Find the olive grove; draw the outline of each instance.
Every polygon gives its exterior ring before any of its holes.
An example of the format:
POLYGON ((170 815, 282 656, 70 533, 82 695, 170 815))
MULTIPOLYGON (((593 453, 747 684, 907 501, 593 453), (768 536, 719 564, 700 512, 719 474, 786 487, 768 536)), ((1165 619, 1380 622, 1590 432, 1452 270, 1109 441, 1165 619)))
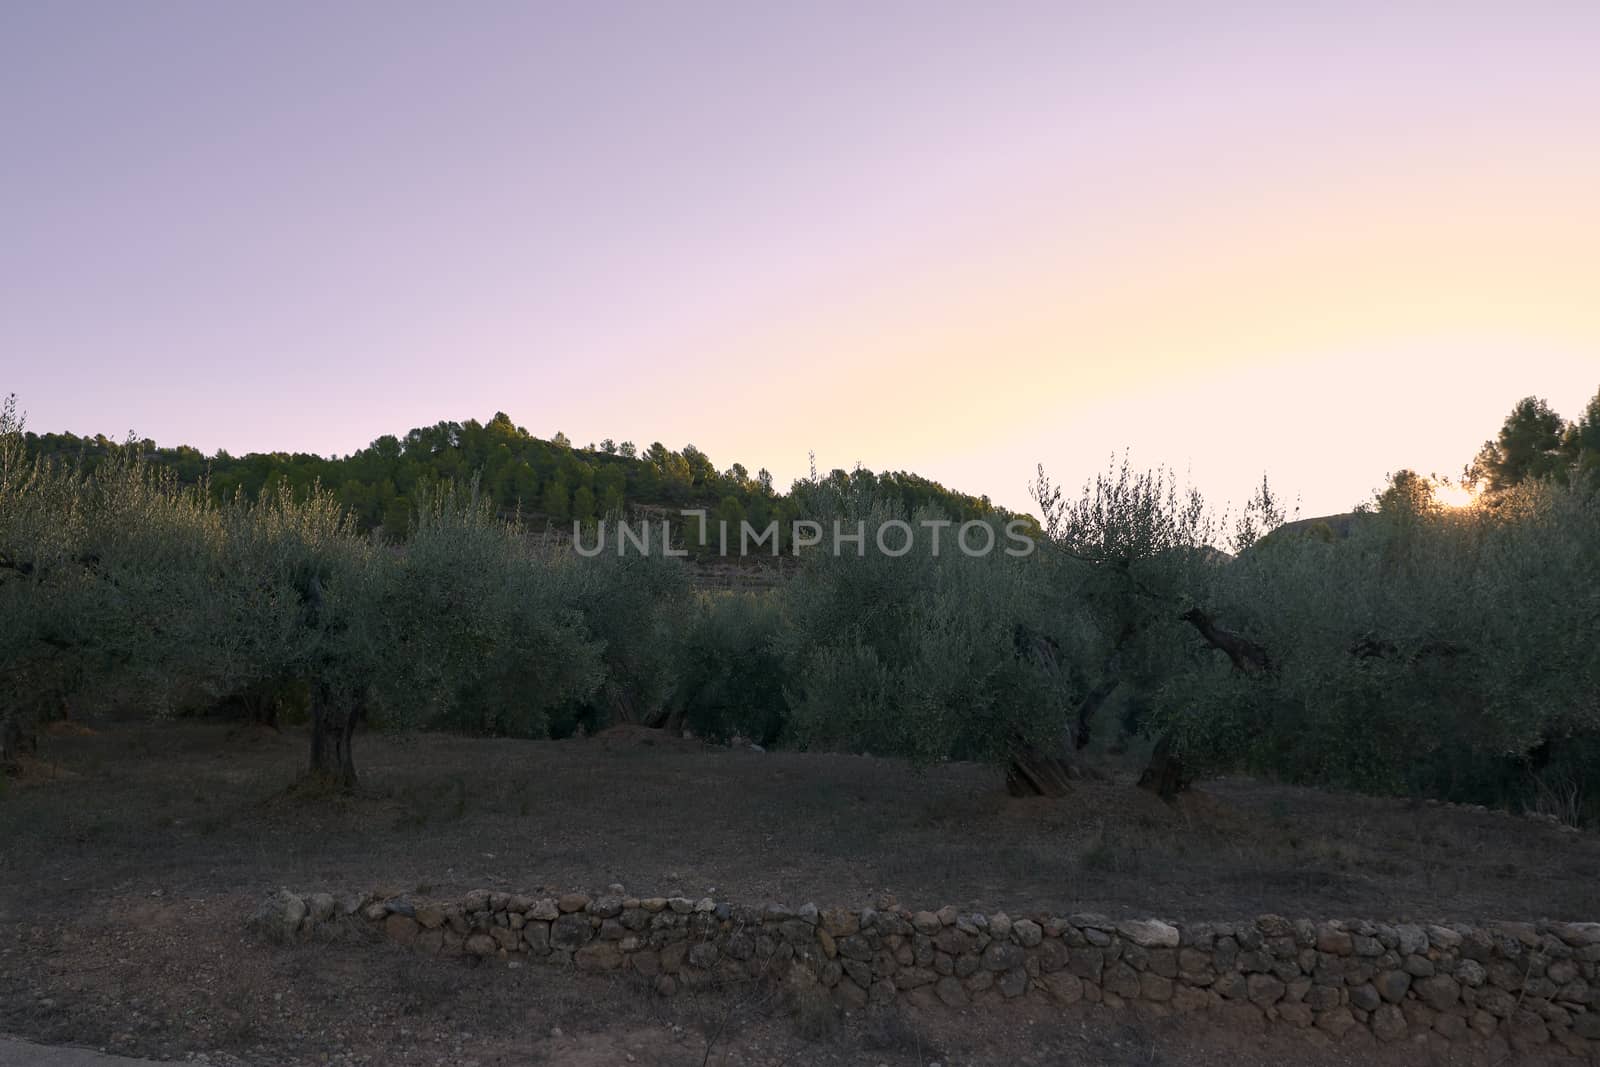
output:
MULTIPOLYGON (((305 722, 310 780, 342 790, 357 785, 356 736, 363 727, 436 729, 527 737, 563 736, 625 722, 727 739, 906 758, 922 766, 953 759, 993 762, 1017 795, 1068 795, 1074 778, 1123 759, 1162 797, 1175 798, 1195 775, 1243 769, 1288 780, 1542 808, 1576 823, 1600 815, 1600 504, 1587 444, 1555 475, 1505 483, 1466 507, 1442 507, 1427 480, 1403 471, 1367 506, 1337 525, 1293 523, 1266 482, 1231 521, 1165 470, 1138 471, 1124 459, 1071 494, 1040 473, 1032 491, 1040 514, 1031 553, 956 551, 953 517, 926 503, 913 510, 871 478, 835 474, 798 482, 789 496, 805 514, 868 532, 894 522, 905 551, 882 552, 874 538, 803 552, 782 587, 753 593, 695 593, 685 561, 660 551, 582 555, 499 514, 473 482, 418 487, 401 542, 359 529, 348 509, 317 485, 219 497, 204 484, 182 485, 131 441, 87 465, 24 450, 21 422, 10 402, 0 413, 0 763, 27 756, 37 724, 87 713, 198 715, 239 708, 267 727, 305 722)), ((1000 515, 968 516, 1004 545, 1000 515)), ((1568 435, 1582 444, 1593 420, 1587 415, 1568 435)), ((1520 436, 1507 432, 1502 453, 1515 458, 1520 436)))

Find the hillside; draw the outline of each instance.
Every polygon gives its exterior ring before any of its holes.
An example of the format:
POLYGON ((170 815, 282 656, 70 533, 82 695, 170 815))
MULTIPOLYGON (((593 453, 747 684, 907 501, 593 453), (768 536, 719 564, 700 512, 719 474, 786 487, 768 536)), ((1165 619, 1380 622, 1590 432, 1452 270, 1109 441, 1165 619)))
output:
MULTIPOLYGON (((970 496, 909 472, 835 471, 780 491, 764 468, 753 474, 739 462, 719 471, 708 455, 690 444, 674 451, 657 442, 642 450, 627 442, 574 447, 560 432, 550 439, 537 438, 499 412, 488 421, 444 422, 378 438, 365 448, 345 457, 283 452, 255 453, 235 457, 222 450, 208 456, 189 446, 160 446, 151 440, 131 442, 154 464, 171 470, 184 485, 205 482, 214 498, 257 497, 264 488, 285 483, 300 494, 321 483, 352 511, 362 528, 404 537, 418 491, 445 482, 464 484, 475 478, 497 507, 536 524, 552 523, 564 528, 572 520, 651 509, 706 508, 715 520, 748 521, 759 527, 777 518, 784 538, 790 521, 815 513, 810 494, 823 487, 863 487, 897 501, 909 512, 933 506, 957 521, 990 515, 1011 517, 983 496, 970 496)), ((26 434, 26 449, 31 453, 94 466, 125 445, 101 435, 82 437, 69 433, 26 434)))

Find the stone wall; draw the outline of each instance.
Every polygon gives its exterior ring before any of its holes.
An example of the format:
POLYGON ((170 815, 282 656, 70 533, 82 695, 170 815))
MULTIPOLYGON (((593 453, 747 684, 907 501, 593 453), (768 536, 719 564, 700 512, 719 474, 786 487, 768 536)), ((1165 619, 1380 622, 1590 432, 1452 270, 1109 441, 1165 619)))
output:
POLYGON ((698 983, 763 980, 820 984, 842 1008, 854 1010, 903 1002, 930 1009, 978 1006, 1026 996, 1065 1007, 1082 1001, 1136 1010, 1148 1017, 1196 1013, 1238 1030, 1299 1029, 1341 1039, 1360 1027, 1382 1042, 1484 1043, 1600 1056, 1600 923, 1502 923, 1482 925, 1293 920, 1273 915, 1237 922, 1175 924, 1153 919, 1116 921, 1094 914, 1014 917, 945 908, 913 912, 892 904, 860 910, 743 906, 706 899, 631 897, 615 885, 608 894, 537 897, 476 890, 455 901, 426 901, 403 896, 276 895, 259 918, 285 936, 309 936, 322 924, 358 922, 425 955, 535 961, 593 972, 628 971, 666 996, 698 983))

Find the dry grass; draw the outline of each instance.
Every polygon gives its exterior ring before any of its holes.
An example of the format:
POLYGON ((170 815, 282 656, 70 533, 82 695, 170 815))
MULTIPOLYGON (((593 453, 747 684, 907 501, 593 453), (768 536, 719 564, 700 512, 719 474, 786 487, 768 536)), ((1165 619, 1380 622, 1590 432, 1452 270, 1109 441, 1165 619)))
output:
POLYGON ((478 887, 595 889, 616 881, 640 891, 827 904, 863 903, 887 890, 909 905, 969 904, 1011 910, 1095 911, 1203 920, 1261 913, 1479 918, 1593 918, 1600 840, 1507 815, 1241 781, 1211 782, 1172 808, 1123 781, 1086 781, 1063 801, 1010 799, 989 767, 950 764, 921 774, 893 761, 856 757, 619 744, 609 741, 526 742, 429 736, 360 738, 366 793, 354 798, 308 797, 291 788, 301 766, 303 737, 249 735, 243 743, 215 726, 175 725, 106 729, 92 736, 50 737, 40 759, 56 769, 52 782, 12 791, 0 809, 0 888, 21 899, 41 883, 58 887, 54 902, 121 889, 255 893, 275 885, 340 889, 429 886, 438 894, 478 887))
POLYGON ((1011 911, 1089 911, 1193 919, 1261 914, 1442 918, 1595 918, 1600 840, 1509 816, 1239 781, 1214 782, 1170 808, 1122 780, 1088 781, 1064 801, 1013 800, 991 768, 955 764, 920 774, 896 762, 854 757, 732 751, 613 737, 557 743, 365 735, 358 744, 367 790, 358 797, 309 797, 295 789, 305 738, 185 724, 103 728, 96 734, 41 737, 40 761, 53 775, 0 797, 0 1030, 148 1055, 221 1052, 253 1062, 494 1063, 614 1064, 789 1063, 1269 1063, 1284 1054, 1166 1031, 1018 1002, 992 1017, 938 1015, 840 1020, 823 1000, 790 995, 775 981, 660 1000, 630 978, 578 978, 558 971, 425 961, 361 934, 314 945, 270 946, 244 922, 264 890, 279 886, 450 894, 472 888, 599 888, 616 881, 640 892, 826 904, 864 904, 889 891, 910 907, 957 903, 1011 911))

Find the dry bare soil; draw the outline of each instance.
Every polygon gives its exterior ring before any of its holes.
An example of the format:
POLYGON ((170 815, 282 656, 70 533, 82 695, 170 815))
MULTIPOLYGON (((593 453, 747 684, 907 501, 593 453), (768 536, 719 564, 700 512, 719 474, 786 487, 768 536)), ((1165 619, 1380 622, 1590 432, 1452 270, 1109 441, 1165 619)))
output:
POLYGON ((1293 916, 1468 920, 1600 918, 1600 839, 1497 813, 1232 780, 1208 783, 1170 808, 1122 780, 1086 780, 1064 801, 1009 799, 993 769, 954 764, 919 773, 893 760, 730 750, 628 731, 562 743, 370 735, 358 739, 365 786, 357 798, 307 798, 289 789, 302 765, 304 737, 208 725, 125 726, 43 740, 42 762, 0 796, 0 1033, 161 1059, 205 1053, 212 1063, 525 1064, 1116 1064, 1385 1062, 1376 1051, 1242 1038, 1083 1007, 1067 1012, 1021 1001, 996 1013, 839 1019, 756 988, 662 1001, 625 979, 421 958, 358 938, 308 945, 268 945, 244 921, 267 889, 394 890, 443 895, 479 888, 527 891, 596 890, 618 882, 637 894, 862 905, 890 893, 910 907, 962 906, 1015 913, 1087 911, 1185 920, 1234 919, 1269 912, 1293 916))

